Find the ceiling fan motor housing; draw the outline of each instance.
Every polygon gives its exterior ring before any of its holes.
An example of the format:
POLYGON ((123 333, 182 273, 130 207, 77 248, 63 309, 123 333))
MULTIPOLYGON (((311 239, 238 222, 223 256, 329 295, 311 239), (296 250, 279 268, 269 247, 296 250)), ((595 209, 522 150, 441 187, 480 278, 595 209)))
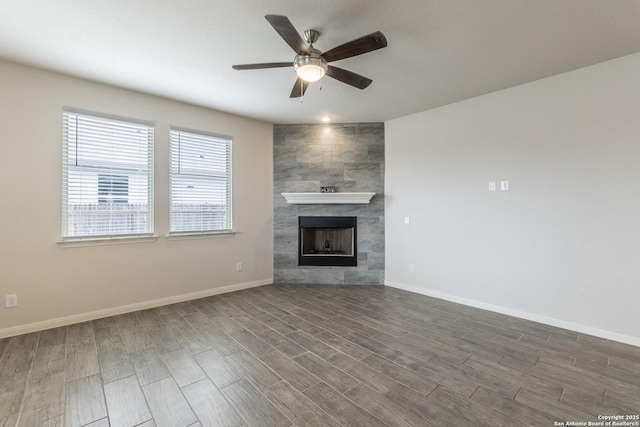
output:
POLYGON ((297 55, 294 60, 294 68, 297 74, 304 80, 308 82, 313 82, 321 79, 327 71, 328 67, 327 61, 321 56, 322 52, 312 47, 308 47, 309 54, 297 55))

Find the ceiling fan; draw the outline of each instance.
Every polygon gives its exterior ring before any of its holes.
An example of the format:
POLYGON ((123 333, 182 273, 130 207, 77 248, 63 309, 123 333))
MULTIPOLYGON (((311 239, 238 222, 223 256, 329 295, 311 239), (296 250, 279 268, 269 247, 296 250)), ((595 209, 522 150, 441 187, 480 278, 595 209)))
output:
POLYGON ((337 80, 363 90, 371 84, 372 80, 356 73, 333 66, 327 63, 348 58, 386 47, 387 41, 384 35, 379 30, 336 47, 324 53, 313 47, 313 43, 317 41, 320 33, 312 29, 304 31, 304 40, 286 16, 274 15, 265 15, 267 20, 284 40, 297 54, 292 62, 281 62, 235 65, 231 68, 238 70, 248 70, 287 67, 293 66, 298 76, 290 95, 291 98, 302 97, 310 83, 320 80, 325 74, 337 80))

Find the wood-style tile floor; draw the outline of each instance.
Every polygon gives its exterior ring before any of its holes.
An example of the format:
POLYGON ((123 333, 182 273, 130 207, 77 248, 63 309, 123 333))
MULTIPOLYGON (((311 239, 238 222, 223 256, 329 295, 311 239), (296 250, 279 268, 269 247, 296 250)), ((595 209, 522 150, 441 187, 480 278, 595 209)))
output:
POLYGON ((281 426, 555 426, 557 422, 595 422, 599 415, 640 415, 640 348, 609 341, 385 287, 300 285, 271 285, 0 340, 0 427, 18 426, 254 426, 258 427, 281 426))

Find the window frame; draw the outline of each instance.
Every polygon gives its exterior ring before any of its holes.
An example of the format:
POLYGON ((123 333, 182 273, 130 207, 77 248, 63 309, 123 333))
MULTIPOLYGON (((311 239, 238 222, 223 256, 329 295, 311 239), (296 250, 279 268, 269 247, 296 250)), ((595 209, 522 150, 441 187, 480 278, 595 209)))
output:
MULTIPOLYGON (((213 132, 198 130, 177 126, 170 126, 169 133, 169 229, 167 237, 173 239, 196 237, 203 237, 219 235, 231 235, 235 234, 233 227, 233 137, 213 132), (215 160, 216 165, 225 164, 225 173, 222 180, 225 190, 224 194, 225 218, 223 227, 213 228, 184 229, 176 226, 174 214, 179 213, 174 210, 174 198, 179 195, 175 190, 177 177, 183 177, 188 175, 177 173, 181 168, 182 145, 185 141, 180 141, 181 135, 209 141, 224 146, 208 151, 209 155, 223 151, 225 154, 224 158, 215 160)), ((220 180, 220 176, 205 175, 211 181, 220 180)), ((187 149, 193 150, 193 146, 187 149)))
MULTIPOLYGON (((154 205, 154 165, 155 123, 142 120, 68 107, 63 107, 62 122, 62 197, 61 239, 59 243, 71 246, 83 246, 86 242, 133 241, 155 241, 154 205), (105 204, 101 201, 99 175, 127 175, 127 197, 131 197, 131 177, 137 177, 138 186, 143 190, 140 195, 146 208, 134 212, 133 215, 140 215, 146 225, 145 230, 136 230, 132 232, 88 233, 77 233, 70 231, 70 197, 77 196, 82 198, 90 194, 88 185, 80 184, 79 190, 73 189, 72 177, 74 171, 80 176, 90 176, 89 170, 95 177, 96 205, 105 204), (135 167, 135 156, 123 158, 131 161, 133 166, 126 168, 119 167, 114 158, 90 161, 83 164, 78 164, 79 155, 78 148, 79 123, 82 118, 99 122, 108 126, 113 125, 112 131, 118 130, 118 122, 122 123, 121 131, 127 127, 140 127, 143 131, 141 140, 136 142, 141 149, 143 162, 138 161, 138 167, 135 167), (76 164, 72 165, 70 160, 76 158, 76 164), (69 122, 75 118, 75 125, 69 122), (75 148, 69 145, 76 144, 75 148)), ((93 144, 88 142, 86 146, 92 148, 98 147, 97 157, 105 155, 107 150, 99 151, 110 144, 101 141, 93 144)), ((108 210, 109 214, 117 214, 117 210, 108 210)), ((87 131, 93 125, 88 125, 81 130, 87 131)))

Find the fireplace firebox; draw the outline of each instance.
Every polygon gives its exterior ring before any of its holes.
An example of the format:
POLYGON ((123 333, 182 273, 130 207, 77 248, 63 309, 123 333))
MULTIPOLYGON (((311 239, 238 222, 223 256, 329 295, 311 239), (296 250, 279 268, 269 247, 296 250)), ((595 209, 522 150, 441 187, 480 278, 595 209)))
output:
POLYGON ((299 221, 298 265, 315 266, 357 266, 357 217, 346 217, 300 216, 299 221))

